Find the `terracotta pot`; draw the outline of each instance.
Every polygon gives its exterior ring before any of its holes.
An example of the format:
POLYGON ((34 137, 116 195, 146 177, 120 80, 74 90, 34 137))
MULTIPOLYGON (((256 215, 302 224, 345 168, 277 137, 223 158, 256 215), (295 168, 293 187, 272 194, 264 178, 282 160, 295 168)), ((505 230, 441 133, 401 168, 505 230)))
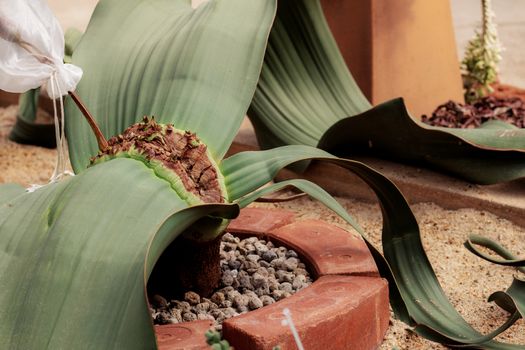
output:
POLYGON ((363 92, 374 105, 390 99, 403 96, 413 116, 419 119, 421 115, 431 113, 436 106, 450 100, 463 101, 463 92, 449 0, 321 0, 330 27, 348 66, 363 92))
MULTIPOLYGON (((226 320, 223 324, 223 335, 237 350, 269 350, 278 345, 282 350, 296 349, 295 342, 289 328, 282 325, 284 307, 290 309, 301 340, 306 349, 376 349, 382 341, 389 322, 389 307, 387 282, 380 277, 372 257, 363 240, 358 236, 319 220, 296 220, 293 213, 281 210, 255 209, 243 209, 239 218, 230 223, 228 231, 238 236, 258 236, 295 250, 309 267, 316 280, 312 285, 283 300, 254 311, 226 320)), ((155 327, 159 349, 164 350, 195 349, 210 349, 205 343, 204 333, 212 324, 208 321, 196 321, 155 327)))

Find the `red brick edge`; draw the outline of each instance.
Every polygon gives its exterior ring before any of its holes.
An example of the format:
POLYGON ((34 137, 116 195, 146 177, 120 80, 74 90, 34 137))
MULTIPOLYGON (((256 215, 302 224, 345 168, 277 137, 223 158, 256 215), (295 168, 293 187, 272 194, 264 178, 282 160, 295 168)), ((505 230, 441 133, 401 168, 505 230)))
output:
MULTIPOLYGON (((290 297, 268 306, 227 320, 223 324, 223 336, 238 350, 270 350, 275 346, 280 346, 281 350, 297 349, 289 328, 282 325, 284 307, 289 309, 304 347, 309 350, 320 349, 358 349, 362 350, 375 349, 380 345, 388 327, 389 315, 388 282, 380 278, 372 256, 361 238, 335 226, 319 220, 296 221, 293 212, 273 209, 247 208, 242 210, 240 216, 229 224, 228 231, 240 236, 255 234, 280 243, 297 251, 315 274, 316 280, 313 284, 290 297)), ((159 349, 164 350, 199 349, 209 349, 204 342, 204 334, 209 325, 201 321, 155 327, 159 349)))

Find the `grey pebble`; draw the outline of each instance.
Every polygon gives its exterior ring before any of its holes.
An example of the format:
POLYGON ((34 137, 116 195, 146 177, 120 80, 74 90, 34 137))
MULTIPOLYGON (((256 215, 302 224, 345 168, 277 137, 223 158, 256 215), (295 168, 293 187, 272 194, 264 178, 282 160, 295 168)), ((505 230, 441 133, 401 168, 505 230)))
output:
POLYGON ((275 303, 275 301, 271 296, 267 295, 262 295, 264 296, 260 296, 260 299, 264 306, 271 305, 269 304, 275 303))
POLYGON ((267 277, 266 277, 261 274, 257 272, 255 272, 252 276, 252 284, 254 288, 263 288, 266 286, 268 286, 268 282, 267 277))
POLYGON ((289 293, 293 292, 293 287, 291 283, 287 282, 284 282, 280 284, 280 290, 281 290, 285 292, 289 292, 289 293))
POLYGON ((229 262, 228 260, 228 265, 231 269, 235 269, 238 270, 241 266, 242 265, 241 261, 237 260, 230 260, 229 262))
POLYGON ((256 263, 260 258, 260 256, 256 254, 249 254, 248 256, 247 254, 246 260, 251 262, 255 262, 256 263))
POLYGON ((293 292, 303 289, 312 282, 303 262, 299 261, 297 252, 283 247, 277 247, 270 241, 266 242, 253 237, 242 240, 226 232, 222 237, 221 248, 221 266, 222 274, 220 288, 208 298, 202 298, 194 292, 185 292, 184 301, 171 300, 169 304, 161 295, 154 296, 151 301, 151 313, 155 323, 175 323, 199 320, 214 320, 216 330, 222 330, 221 323, 226 319, 276 302, 290 296, 293 292))
POLYGON ((231 270, 225 270, 227 271, 223 271, 223 276, 222 274, 221 280, 222 284, 226 286, 230 286, 232 285, 234 280, 234 276, 231 272, 231 270))
POLYGON ((225 296, 224 293, 217 291, 219 292, 215 292, 211 297, 211 301, 216 304, 219 305, 225 300, 225 296))
POLYGON ((184 301, 172 301, 176 308, 180 310, 184 313, 185 312, 190 312, 191 308, 190 304, 188 302, 184 301))
POLYGON ((283 259, 286 255, 286 251, 288 250, 284 247, 277 247, 275 250, 276 252, 279 257, 283 257, 283 259))
POLYGON ((271 295, 274 300, 277 301, 281 300, 283 297, 284 291, 278 289, 271 291, 271 295))
POLYGON ((299 275, 294 278, 292 283, 293 289, 297 291, 303 289, 306 285, 306 277, 303 275, 299 275))
POLYGON ((203 314, 207 313, 210 309, 210 304, 205 302, 201 303, 200 303, 194 306, 195 312, 198 314, 203 314))
POLYGON ((184 322, 189 322, 197 320, 197 316, 194 313, 190 312, 185 312, 184 314, 183 312, 182 318, 184 322))
POLYGON ((266 287, 257 288, 255 291, 255 294, 260 297, 267 295, 270 293, 270 289, 267 285, 266 287))
POLYGON ((280 270, 275 273, 278 281, 282 283, 283 282, 291 282, 294 280, 294 276, 291 272, 287 272, 282 270, 280 270))
POLYGON ((272 250, 269 250, 265 252, 261 256, 263 260, 267 262, 270 262, 278 257, 276 253, 272 250))
POLYGON ((202 313, 204 314, 197 314, 197 320, 210 320, 215 321, 215 318, 212 316, 208 314, 202 313))
POLYGON ((261 260, 258 262, 261 267, 263 267, 267 268, 271 266, 272 265, 268 262, 264 260, 261 260))
POLYGON ((260 256, 263 253, 268 251, 269 249, 266 245, 261 242, 255 242, 254 245, 256 251, 260 256))
POLYGON ((248 297, 245 295, 237 295, 233 300, 233 306, 238 309, 243 306, 247 306, 249 302, 249 297, 248 297))
POLYGON ((181 310, 177 309, 172 309, 171 312, 172 316, 171 323, 175 323, 182 322, 182 315, 181 310))
POLYGON ((298 258, 298 254, 293 250, 288 250, 285 255, 286 258, 291 258, 289 257, 298 258))
POLYGON ((196 293, 192 291, 188 291, 190 292, 186 292, 184 296, 184 300, 188 302, 191 305, 196 305, 200 303, 200 296, 196 293))
POLYGON ((285 268, 289 271, 292 271, 298 267, 298 259, 296 258, 291 257, 291 258, 286 259, 284 263, 285 268))
POLYGON ((248 307, 251 309, 249 310, 254 310, 263 307, 263 303, 259 298, 255 296, 254 298, 253 296, 249 298, 248 307))
POLYGON ((235 243, 236 241, 236 237, 229 233, 225 233, 222 237, 222 241, 225 242, 235 243))

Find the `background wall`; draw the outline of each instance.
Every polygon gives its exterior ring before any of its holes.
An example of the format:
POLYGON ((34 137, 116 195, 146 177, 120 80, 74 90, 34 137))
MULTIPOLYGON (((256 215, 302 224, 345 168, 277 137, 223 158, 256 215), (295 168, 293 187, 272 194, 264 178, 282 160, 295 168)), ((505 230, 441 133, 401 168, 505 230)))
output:
MULTIPOLYGON (((525 0, 492 0, 492 6, 496 16, 496 21, 501 41, 505 49, 502 55, 503 59, 500 65, 501 72, 500 76, 503 83, 514 85, 525 88, 525 0)), ((455 29, 459 59, 463 57, 464 50, 467 43, 474 34, 475 28, 478 28, 481 22, 481 0, 451 0, 453 20, 455 29)))

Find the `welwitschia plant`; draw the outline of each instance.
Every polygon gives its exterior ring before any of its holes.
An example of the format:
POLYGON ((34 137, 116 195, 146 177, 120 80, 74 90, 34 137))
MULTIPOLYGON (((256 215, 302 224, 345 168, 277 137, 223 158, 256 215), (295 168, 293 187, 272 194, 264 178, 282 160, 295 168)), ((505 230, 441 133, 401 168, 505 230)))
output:
MULTIPOLYGON (((421 333, 452 345, 465 344, 475 347, 512 349, 520 347, 494 342, 470 327, 452 307, 439 285, 422 247, 417 223, 407 203, 395 185, 379 173, 359 162, 339 158, 311 146, 298 145, 257 152, 245 152, 223 159, 240 125, 255 90, 269 33, 277 8, 275 0, 211 0, 194 9, 187 0, 101 0, 73 57, 73 61, 84 69, 85 77, 77 88, 110 142, 99 151, 94 135, 73 105, 68 107, 67 128, 70 154, 77 176, 29 193, 13 185, 0 185, 0 309, 5 310, 0 325, 0 338, 7 349, 95 348, 100 349, 150 349, 156 346, 146 295, 146 284, 159 257, 178 238, 192 239, 204 245, 220 236, 226 221, 238 215, 238 209, 271 192, 291 185, 324 203, 357 229, 366 238, 364 232, 340 204, 320 187, 306 180, 293 180, 264 187, 284 167, 306 160, 316 160, 335 164, 360 176, 376 193, 383 212, 383 254, 368 244, 383 275, 389 279, 392 305, 397 315, 421 333)), ((511 324, 523 312, 519 286, 498 297, 506 299, 513 314, 502 329, 511 324)), ((366 102, 362 100, 357 108, 366 108, 366 102)), ((295 1, 280 4, 303 4, 295 1)))

